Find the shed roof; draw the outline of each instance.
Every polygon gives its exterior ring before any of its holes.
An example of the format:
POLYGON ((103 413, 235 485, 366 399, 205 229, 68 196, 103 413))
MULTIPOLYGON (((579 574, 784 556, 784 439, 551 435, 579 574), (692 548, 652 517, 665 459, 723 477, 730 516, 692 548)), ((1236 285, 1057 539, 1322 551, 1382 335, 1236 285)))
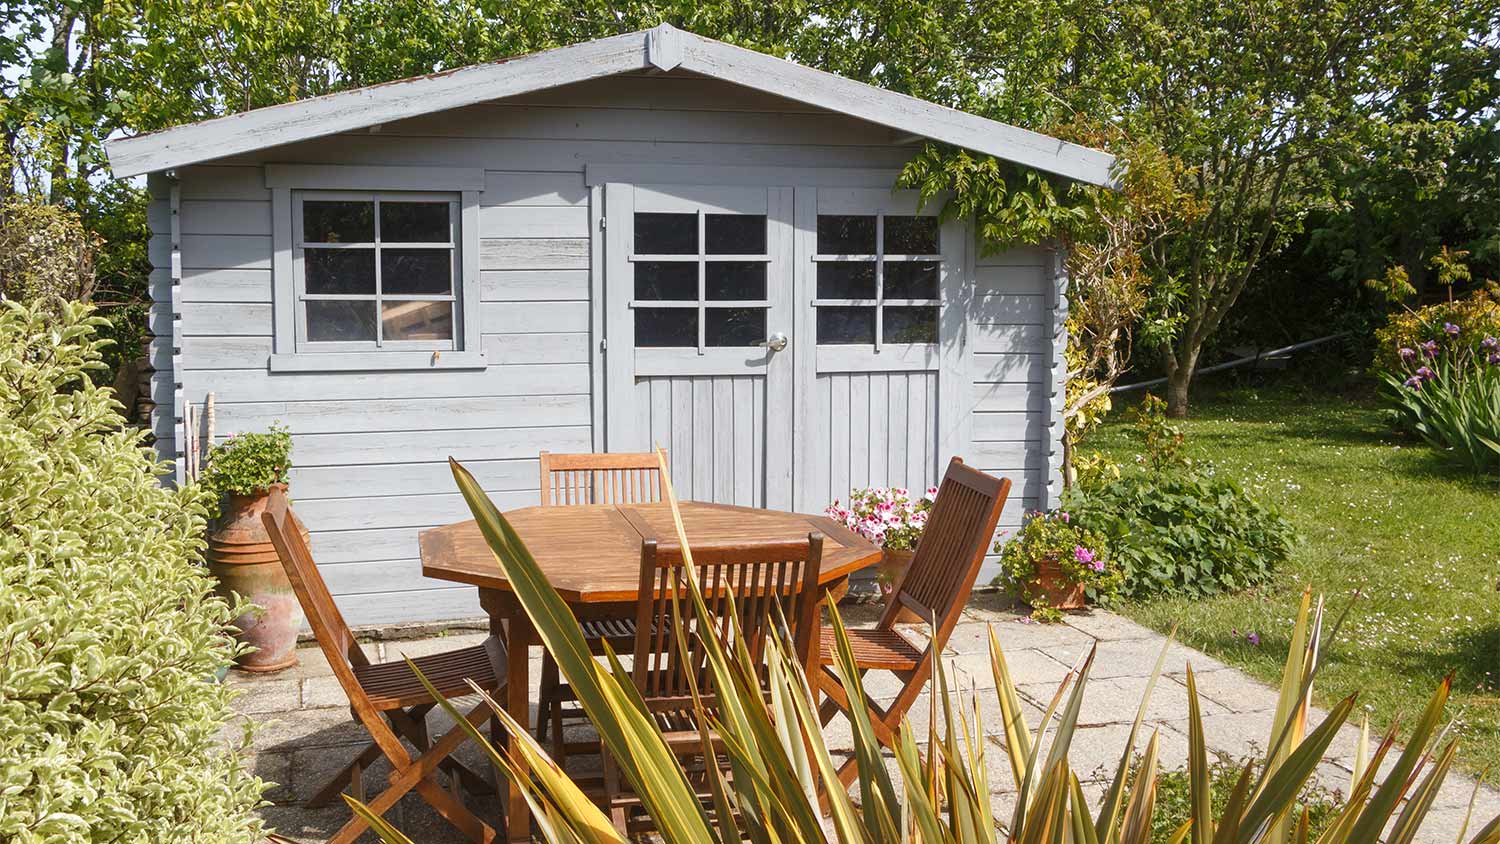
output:
POLYGON ((1108 153, 879 88, 661 24, 654 28, 507 59, 252 110, 127 138, 107 140, 106 148, 115 176, 125 177, 163 170, 622 73, 650 69, 680 69, 765 92, 1080 181, 1103 185, 1111 184, 1114 157, 1108 153))

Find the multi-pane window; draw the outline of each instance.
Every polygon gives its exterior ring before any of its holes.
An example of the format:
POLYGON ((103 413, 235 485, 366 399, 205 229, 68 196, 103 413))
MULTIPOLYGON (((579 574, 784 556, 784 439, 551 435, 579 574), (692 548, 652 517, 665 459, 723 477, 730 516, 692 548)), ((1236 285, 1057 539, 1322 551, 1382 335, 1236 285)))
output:
POLYGON ((816 321, 817 343, 825 345, 871 345, 878 351, 883 344, 936 343, 938 338, 939 284, 941 261, 938 220, 934 216, 868 215, 819 215, 817 219, 816 264, 816 321))
POLYGON ((374 349, 455 350, 460 302, 455 293, 459 275, 458 199, 447 195, 395 193, 366 194, 305 192, 296 195, 294 227, 299 346, 305 349, 349 351, 374 349))
POLYGON ((634 214, 633 268, 635 335, 636 347, 696 348, 701 354, 708 347, 744 347, 757 345, 766 339, 768 250, 766 214, 697 213, 639 212, 634 214))

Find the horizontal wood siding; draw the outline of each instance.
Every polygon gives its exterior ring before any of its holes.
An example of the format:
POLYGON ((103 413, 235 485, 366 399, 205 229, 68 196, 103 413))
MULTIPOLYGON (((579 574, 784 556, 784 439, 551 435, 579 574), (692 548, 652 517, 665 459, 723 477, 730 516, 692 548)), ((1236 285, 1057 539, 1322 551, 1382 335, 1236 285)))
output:
MULTIPOLYGON (((977 259, 970 322, 969 369, 974 389, 970 401, 972 447, 966 459, 983 470, 1010 477, 1015 485, 1001 517, 1000 531, 1012 531, 1020 525, 1026 511, 1047 506, 1056 492, 1057 479, 1051 467, 1051 458, 1060 445, 1060 425, 1055 424, 1049 393, 1053 376, 1053 342, 1054 296, 1050 288, 1052 252, 1037 248, 1021 248, 977 259)), ((998 557, 991 554, 981 572, 979 584, 988 583, 998 571, 998 557)))
MULTIPOLYGON (((536 451, 587 451, 600 441, 591 372, 598 339, 592 317, 588 165, 695 165, 715 167, 826 168, 866 172, 899 168, 916 147, 886 129, 745 89, 690 76, 666 74, 606 79, 277 148, 261 156, 238 156, 179 170, 182 282, 173 297, 169 209, 164 178, 152 177, 151 228, 153 361, 168 374, 153 379, 154 430, 167 454, 175 448, 183 403, 216 394, 218 432, 262 430, 279 420, 295 432, 292 496, 313 535, 313 549, 345 614, 355 625, 478 615, 474 590, 422 578, 418 558, 417 533, 467 516, 445 460, 464 460, 501 507, 519 507, 537 500, 536 451), (479 323, 486 368, 426 371, 268 372, 274 320, 271 196, 263 175, 265 163, 477 168, 485 173, 479 213, 479 323)), ((1047 377, 1048 303, 1042 262, 980 263, 972 348, 976 460, 1017 477, 1022 493, 1005 518, 1015 524, 1022 499, 1038 500, 1044 481, 1045 428, 1035 394, 1047 377)), ((639 429, 671 450, 678 492, 686 497, 754 504, 764 501, 764 384, 758 378, 706 376, 641 380, 637 387, 639 429)), ((832 497, 846 496, 849 485, 879 482, 922 486, 932 481, 938 458, 930 425, 936 376, 928 371, 864 376, 831 375, 812 392, 831 402, 839 377, 847 401, 852 378, 880 379, 861 417, 840 432, 819 431, 845 455, 824 481, 832 497), (889 412, 902 395, 922 413, 889 412)))

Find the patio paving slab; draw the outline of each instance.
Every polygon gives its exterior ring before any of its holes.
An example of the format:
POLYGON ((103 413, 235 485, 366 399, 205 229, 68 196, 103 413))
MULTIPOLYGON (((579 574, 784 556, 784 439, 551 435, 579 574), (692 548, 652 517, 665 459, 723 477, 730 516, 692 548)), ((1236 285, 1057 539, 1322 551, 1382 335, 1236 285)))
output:
MULTIPOLYGON (((1008 818, 1016 789, 1007 759, 989 655, 990 628, 1003 648, 1029 726, 1035 728, 1061 680, 1097 646, 1070 759, 1091 801, 1098 800, 1122 753, 1140 698, 1165 643, 1163 635, 1103 610, 1069 616, 1061 624, 1035 625, 1003 595, 976 593, 943 651, 951 685, 962 695, 962 711, 971 718, 976 704, 986 732, 986 765, 993 804, 1000 818, 1008 818)), ((348 704, 317 647, 302 647, 299 666, 269 677, 232 672, 228 682, 242 692, 235 705, 242 718, 259 726, 248 752, 251 771, 278 785, 268 793, 263 818, 296 841, 323 842, 349 818, 344 806, 309 811, 300 804, 331 774, 353 757, 368 738, 350 719, 348 704)), ((1141 752, 1154 729, 1160 732, 1160 758, 1164 769, 1184 768, 1187 760, 1187 696, 1184 671, 1190 662, 1197 676, 1209 752, 1236 760, 1264 752, 1276 703, 1276 690, 1196 650, 1175 644, 1170 647, 1136 749, 1141 752)), ((1473 778, 1451 773, 1418 840, 1428 842, 1453 842, 1473 794, 1473 778)), ((395 660, 469 646, 485 638, 471 627, 445 635, 371 642, 365 646, 372 659, 395 660)), ((461 839, 421 801, 411 796, 403 801, 397 824, 421 844, 440 844, 461 839)), ((1354 726, 1344 726, 1315 777, 1320 786, 1346 794, 1359 732, 1354 726)), ((1487 786, 1480 790, 1469 834, 1500 811, 1500 791, 1487 786)), ((847 721, 838 717, 824 729, 825 742, 837 756, 846 756, 852 742, 847 721)), ((866 678, 872 699, 888 703, 901 682, 883 671, 866 678)), ((848 626, 869 626, 879 618, 880 607, 853 605, 839 608, 848 626)), ((924 736, 930 716, 930 697, 924 692, 909 711, 910 724, 924 736)), ((480 771, 489 770, 476 749, 465 747, 459 755, 480 771)), ((382 762, 365 780, 373 794, 385 780, 382 762)), ((440 735, 450 722, 441 712, 430 714, 432 735, 440 735)), ((539 673, 540 652, 531 653, 533 696, 539 673)), ((481 815, 490 816, 499 808, 490 800, 477 802, 481 815)), ((925 641, 922 631, 915 626, 905 631, 917 643, 925 641)), ((225 729, 226 741, 236 741, 240 727, 225 729)))

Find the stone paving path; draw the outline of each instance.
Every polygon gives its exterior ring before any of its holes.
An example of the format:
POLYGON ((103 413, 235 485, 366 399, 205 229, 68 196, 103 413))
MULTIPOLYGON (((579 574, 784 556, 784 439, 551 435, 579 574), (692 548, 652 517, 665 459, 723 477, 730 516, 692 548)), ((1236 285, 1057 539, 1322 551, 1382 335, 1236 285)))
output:
MULTIPOLYGON (((1000 718, 988 657, 988 629, 993 625, 1034 728, 1063 677, 1097 643, 1098 649, 1070 759, 1091 799, 1098 799, 1118 762, 1145 686, 1165 641, 1161 635, 1114 614, 1099 611, 1070 617, 1061 625, 1031 624, 1000 595, 975 595, 948 644, 947 657, 959 684, 976 692, 992 750, 988 755, 996 809, 1006 817, 1013 804, 1014 787, 998 730, 1000 718)), ((352 757, 365 736, 351 720, 344 696, 316 648, 303 648, 300 666, 267 678, 232 672, 231 681, 244 692, 236 704, 242 718, 259 724, 251 749, 251 769, 263 778, 277 783, 262 814, 280 833, 300 841, 323 841, 349 817, 342 805, 314 811, 300 805, 323 781, 352 757)), ((1154 693, 1139 751, 1152 729, 1159 729, 1161 762, 1165 769, 1184 768, 1187 760, 1187 703, 1185 671, 1190 662, 1196 675, 1210 752, 1237 760, 1265 749, 1276 702, 1275 690, 1198 651, 1174 644, 1154 693)), ((1474 787, 1473 779, 1455 773, 1449 777, 1418 841, 1455 842, 1474 787)), ((467 632, 420 639, 378 642, 365 646, 372 656, 387 661, 465 646, 482 640, 482 634, 467 632)), ((423 804, 409 796, 393 819, 417 844, 441 844, 461 840, 423 804)), ((1316 776, 1321 787, 1347 793, 1358 735, 1357 728, 1345 725, 1316 776)), ((1469 834, 1500 811, 1500 791, 1486 786, 1479 793, 1469 834)), ((827 742, 837 752, 851 747, 846 722, 838 718, 828 727, 827 742)), ((846 607, 845 618, 852 625, 874 622, 874 613, 865 607, 846 607)), ((925 731, 929 702, 924 695, 910 711, 914 726, 925 731)), ((890 683, 870 682, 872 696, 894 695, 898 686, 887 673, 890 683)), ((365 782, 382 783, 387 770, 375 769, 365 782)), ((536 681, 539 657, 534 652, 531 676, 536 681)), ((479 765, 470 747, 462 755, 479 765)))

